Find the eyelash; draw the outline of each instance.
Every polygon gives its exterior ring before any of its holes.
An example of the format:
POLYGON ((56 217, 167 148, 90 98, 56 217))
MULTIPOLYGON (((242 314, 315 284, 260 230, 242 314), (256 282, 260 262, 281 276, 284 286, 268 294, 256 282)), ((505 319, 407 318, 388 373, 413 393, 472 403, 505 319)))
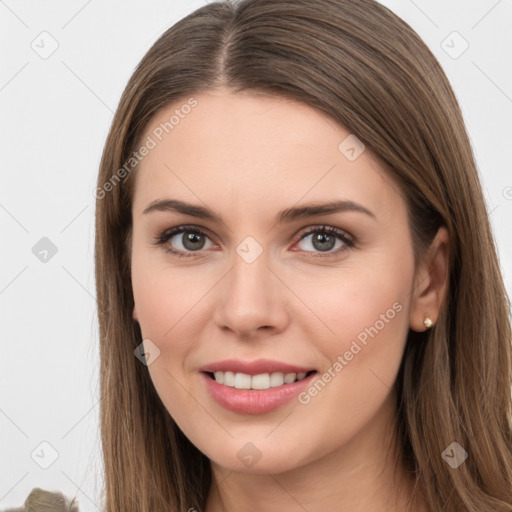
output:
MULTIPOLYGON (((167 241, 177 234, 187 232, 191 232, 198 235, 203 235, 209 238, 207 234, 201 229, 195 226, 187 225, 183 225, 165 231, 155 238, 153 244, 157 246, 161 246, 166 252, 178 257, 192 257, 201 252, 203 250, 183 252, 179 250, 175 250, 166 245, 167 241)), ((311 234, 320 233, 324 233, 335 236, 343 242, 345 245, 335 251, 323 253, 319 251, 312 257, 331 257, 347 250, 355 247, 355 239, 340 229, 324 225, 308 229, 309 230, 300 232, 299 242, 311 234)), ((316 251, 303 251, 308 253, 316 251)))

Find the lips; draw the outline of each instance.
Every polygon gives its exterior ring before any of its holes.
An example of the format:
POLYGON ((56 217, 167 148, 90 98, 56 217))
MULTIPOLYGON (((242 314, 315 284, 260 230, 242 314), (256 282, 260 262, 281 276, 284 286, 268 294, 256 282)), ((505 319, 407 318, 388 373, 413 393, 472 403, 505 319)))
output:
POLYGON ((252 361, 247 361, 236 359, 229 359, 208 364, 200 368, 199 376, 201 381, 210 395, 219 405, 233 412, 244 414, 260 414, 272 411, 288 402, 307 387, 317 377, 318 371, 314 368, 296 365, 268 359, 260 359, 252 361))
POLYGON ((199 372, 198 376, 210 397, 221 406, 230 411, 240 414, 263 414, 274 410, 288 403, 295 397, 306 389, 317 378, 318 372, 312 370, 310 374, 299 381, 283 385, 262 390, 252 389, 239 389, 227 386, 218 382, 214 379, 210 378, 209 372, 199 372))

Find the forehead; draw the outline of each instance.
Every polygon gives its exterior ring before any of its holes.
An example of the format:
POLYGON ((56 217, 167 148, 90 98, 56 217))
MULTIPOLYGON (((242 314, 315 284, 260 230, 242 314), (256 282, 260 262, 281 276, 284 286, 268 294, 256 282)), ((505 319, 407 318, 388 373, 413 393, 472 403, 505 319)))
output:
POLYGON ((260 208, 264 204, 290 205, 301 201, 348 199, 372 205, 373 209, 383 209, 398 200, 396 187, 380 167, 368 149, 363 149, 355 136, 325 113, 299 102, 283 98, 240 93, 233 94, 222 89, 193 95, 194 103, 188 98, 177 101, 158 112, 145 130, 143 140, 153 139, 154 146, 140 163, 136 176, 134 210, 142 210, 148 202, 168 194, 184 200, 213 202, 217 205, 243 204, 248 208, 260 208))

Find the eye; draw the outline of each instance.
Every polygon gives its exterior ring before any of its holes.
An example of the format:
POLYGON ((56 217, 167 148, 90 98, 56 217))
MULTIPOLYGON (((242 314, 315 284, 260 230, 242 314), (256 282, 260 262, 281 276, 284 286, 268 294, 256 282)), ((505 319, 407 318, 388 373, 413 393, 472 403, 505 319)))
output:
MULTIPOLYGON (((312 236, 310 241, 314 251, 305 250, 305 252, 313 252, 318 251, 321 253, 329 253, 325 256, 332 256, 355 246, 355 242, 352 236, 341 230, 330 226, 318 226, 303 233, 298 243, 300 244, 301 242, 311 236, 312 236), (340 243, 335 251, 333 250, 338 240, 340 243)), ((315 257, 318 256, 322 257, 322 254, 315 254, 315 257)))
POLYGON ((205 244, 204 238, 208 236, 200 229, 193 226, 180 226, 166 231, 156 238, 154 244, 162 246, 166 252, 173 254, 179 257, 184 257, 193 256, 191 253, 200 251, 204 248, 205 244), (181 244, 182 248, 178 246, 178 250, 174 249, 175 243, 171 244, 173 237, 181 244))
MULTIPOLYGON (((210 239, 203 230, 197 227, 184 225, 167 230, 155 238, 154 245, 162 246, 165 251, 178 257, 187 257, 194 256, 194 253, 199 253, 205 248, 205 239, 210 239), (176 244, 179 244, 176 250, 176 244)), ((324 225, 310 229, 305 232, 303 231, 298 244, 310 236, 314 235, 311 241, 314 251, 303 249, 306 252, 316 252, 320 253, 313 256, 318 257, 327 256, 335 255, 355 246, 355 241, 353 237, 340 229, 324 225), (340 242, 336 250, 332 250, 336 245, 336 241, 340 242)))

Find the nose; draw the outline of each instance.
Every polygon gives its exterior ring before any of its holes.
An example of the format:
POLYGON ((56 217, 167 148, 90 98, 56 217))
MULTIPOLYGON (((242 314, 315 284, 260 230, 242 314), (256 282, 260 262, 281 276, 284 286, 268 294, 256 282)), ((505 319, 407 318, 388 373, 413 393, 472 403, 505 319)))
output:
POLYGON ((216 325, 223 330, 228 330, 242 338, 253 338, 264 334, 269 335, 278 333, 285 329, 289 321, 287 302, 290 295, 282 281, 269 266, 264 252, 255 261, 247 262, 235 252, 233 260, 233 266, 218 286, 214 318, 216 325))

